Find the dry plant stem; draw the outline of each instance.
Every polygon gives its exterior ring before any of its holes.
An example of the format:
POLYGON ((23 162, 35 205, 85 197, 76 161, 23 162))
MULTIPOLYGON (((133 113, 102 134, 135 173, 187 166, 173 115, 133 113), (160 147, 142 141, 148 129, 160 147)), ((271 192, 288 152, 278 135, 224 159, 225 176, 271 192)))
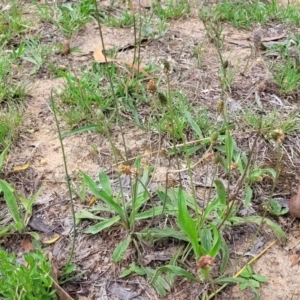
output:
POLYGON ((64 167, 67 185, 70 199, 70 204, 72 215, 73 226, 74 230, 73 235, 71 249, 67 263, 67 266, 71 261, 73 257, 75 247, 76 237, 76 223, 75 212, 72 194, 72 191, 70 183, 69 173, 68 173, 66 157, 60 129, 59 124, 56 113, 56 108, 54 103, 52 91, 51 92, 51 104, 57 129, 59 139, 61 147, 63 158, 64 167))
MULTIPOLYGON (((270 248, 276 243, 276 240, 275 240, 272 242, 263 250, 256 256, 250 260, 247 264, 245 264, 243 268, 238 271, 233 277, 234 278, 238 278, 243 271, 243 270, 247 268, 247 266, 248 266, 252 264, 259 258, 270 248)), ((229 285, 229 283, 225 283, 227 284, 222 285, 219 289, 210 295, 209 295, 208 299, 212 299, 213 298, 227 286, 229 285)))
MULTIPOLYGON (((158 154, 162 151, 165 151, 169 149, 173 149, 175 147, 173 146, 172 146, 166 149, 161 149, 160 147, 161 143, 160 142, 161 138, 161 134, 159 131, 159 150, 158 150, 148 153, 141 155, 136 156, 131 158, 129 158, 126 160, 121 161, 118 163, 122 163, 132 161, 138 158, 139 157, 145 157, 154 154, 158 154)), ((205 138, 201 139, 187 142, 186 141, 185 145, 189 145, 210 140, 210 138, 205 138)), ((175 145, 176 148, 185 146, 183 145, 185 144, 179 144, 175 145)), ((199 163, 198 161, 197 165, 199 163)), ((115 166, 117 165, 112 165, 115 166)), ((201 161, 202 163, 202 160, 201 161)))
MULTIPOLYGON (((168 104, 167 102, 167 107, 170 113, 171 119, 171 123, 172 129, 171 127, 173 138, 173 150, 174 150, 177 167, 178 170, 180 166, 179 161, 179 159, 177 153, 177 149, 175 143, 175 126, 176 126, 175 122, 175 118, 171 101, 172 101, 171 97, 170 80, 169 74, 169 70, 168 69, 166 73, 167 79, 167 98, 168 104)), ((179 173, 179 180, 180 188, 182 185, 182 181, 180 171, 179 173)), ((167 185, 167 182, 166 183, 167 185)))
MULTIPOLYGON (((98 5, 96 0, 94 0, 95 9, 96 13, 96 18, 99 29, 99 33, 103 50, 105 54, 105 46, 102 32, 102 28, 101 23, 99 17, 99 12, 98 5)), ((116 106, 117 115, 120 116, 120 111, 116 96, 114 90, 112 79, 112 77, 109 71, 107 71, 107 72, 109 79, 112 95, 115 102, 116 106)), ((115 162, 116 166, 118 163, 118 158, 117 151, 115 145, 114 145, 109 133, 107 135, 110 145, 112 149, 115 162)), ((118 180, 120 184, 121 198, 123 208, 127 207, 126 206, 124 194, 123 187, 121 183, 121 176, 119 172, 117 172, 118 180)), ((122 139, 122 141, 125 153, 125 159, 127 160, 128 158, 126 145, 124 135, 123 128, 121 124, 120 125, 120 131, 122 139)), ((127 226, 129 225, 128 222, 129 218, 128 217, 128 213, 126 209, 124 209, 124 211, 127 221, 127 226)), ((104 55, 106 61, 105 65, 107 68, 107 57, 108 56, 104 55)))
POLYGON ((200 160, 195 163, 187 168, 180 169, 176 170, 169 170, 168 173, 178 173, 180 174, 182 172, 190 170, 188 169, 193 169, 195 167, 199 164, 203 162, 206 156, 212 149, 212 143, 207 150, 200 160))
MULTIPOLYGON (((96 13, 96 18, 99 30, 100 40, 101 38, 101 43, 105 59, 105 65, 107 70, 108 61, 105 52, 105 47, 104 40, 102 32, 102 28, 101 23, 99 17, 99 12, 98 5, 96 0, 94 0, 95 9, 96 13)), ((113 98, 115 102, 117 114, 119 117, 120 113, 120 111, 118 103, 114 90, 112 79, 112 77, 109 71, 107 72, 109 79, 110 85, 113 98)), ((126 143, 125 142, 124 134, 122 125, 120 123, 120 131, 122 139, 124 149, 125 153, 125 157, 126 161, 128 159, 126 143)), ((115 150, 115 146, 111 147, 115 150)))

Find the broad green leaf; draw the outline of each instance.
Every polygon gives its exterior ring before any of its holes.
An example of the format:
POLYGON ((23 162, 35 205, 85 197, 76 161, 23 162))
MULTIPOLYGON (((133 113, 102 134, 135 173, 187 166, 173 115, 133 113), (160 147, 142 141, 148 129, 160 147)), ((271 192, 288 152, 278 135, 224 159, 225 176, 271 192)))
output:
POLYGON ((188 242, 189 240, 188 236, 182 232, 180 231, 178 231, 170 227, 165 227, 162 229, 154 228, 150 228, 145 230, 141 232, 136 233, 136 235, 143 239, 152 241, 156 241, 165 238, 174 238, 180 240, 182 240, 188 242))
POLYGON ((244 206, 247 207, 249 206, 252 198, 253 193, 251 188, 249 187, 251 186, 247 186, 245 190, 245 195, 244 206))
POLYGON ((8 145, 3 151, 0 156, 0 172, 1 172, 3 165, 5 159, 8 153, 9 147, 8 145))
MULTIPOLYGON (((135 220, 141 220, 150 218, 161 215, 163 211, 163 206, 158 206, 151 209, 150 209, 146 211, 139 213, 135 216, 135 220)), ((165 213, 171 214, 171 211, 165 209, 165 213)), ((175 211, 174 213, 176 213, 175 211)))
POLYGON ((3 236, 8 235, 16 228, 12 225, 10 225, 3 228, 1 228, 0 233, 0 238, 3 236))
POLYGON ((210 216, 211 212, 215 210, 219 207, 220 207, 220 203, 218 198, 214 200, 207 205, 204 211, 204 215, 203 218, 206 219, 210 216))
POLYGON ((220 202, 220 204, 225 205, 226 205, 226 198, 227 198, 226 194, 226 190, 223 184, 220 180, 215 180, 215 183, 217 191, 218 198, 220 202))
POLYGON ((268 281, 268 280, 265 276, 256 274, 252 274, 254 275, 252 276, 256 281, 264 283, 268 281))
POLYGON ((213 243, 212 247, 209 251, 209 255, 213 257, 214 257, 219 253, 221 246, 221 235, 219 231, 215 225, 213 224, 211 224, 211 226, 213 233, 213 243))
POLYGON ((15 223, 15 225, 18 231, 20 231, 22 230, 24 226, 19 213, 17 201, 14 190, 10 185, 10 184, 3 180, 0 180, 0 192, 2 191, 4 195, 4 199, 13 218, 15 223))
POLYGON ((248 279, 237 277, 227 277, 223 278, 218 278, 214 280, 214 283, 218 284, 231 283, 243 283, 248 282, 248 279))
POLYGON ((195 132, 197 134, 198 138, 202 139, 203 137, 202 131, 201 130, 197 123, 196 123, 189 112, 185 110, 185 113, 184 111, 187 120, 192 128, 195 132))
POLYGON ((109 197, 113 198, 113 192, 111 186, 110 180, 108 176, 104 172, 100 172, 99 175, 99 179, 101 186, 103 190, 109 197))
POLYGON ((103 201, 108 205, 109 205, 113 212, 115 212, 119 214, 120 218, 124 221, 126 220, 125 215, 125 214, 122 208, 119 204, 115 202, 113 197, 105 192, 104 190, 99 189, 97 185, 88 175, 83 172, 82 172, 84 180, 86 184, 94 195, 103 201))
POLYGON ((124 270, 121 274, 120 277, 123 278, 129 275, 134 272, 135 273, 141 276, 147 275, 146 274, 146 273, 144 269, 143 268, 136 265, 135 262, 132 262, 129 267, 129 268, 124 270))
POLYGON ((145 271, 150 280, 151 284, 159 295, 162 297, 165 297, 170 290, 171 289, 169 285, 164 278, 160 276, 156 276, 155 280, 153 280, 153 278, 155 275, 155 270, 152 269, 148 267, 146 267, 142 269, 146 270, 145 271))
POLYGON ((195 222, 191 217, 187 209, 186 200, 182 191, 182 189, 179 189, 178 194, 178 220, 179 226, 184 233, 189 237, 189 241, 192 245, 196 257, 197 259, 200 255, 200 246, 199 248, 198 240, 197 227, 195 222))
POLYGON ((212 237, 210 229, 206 228, 203 228, 201 231, 200 239, 201 243, 201 245, 204 249, 206 253, 204 254, 206 254, 211 250, 212 244, 212 237))
POLYGON ((220 272, 222 275, 225 271, 227 266, 227 264, 229 260, 229 250, 226 242, 222 236, 221 238, 221 245, 220 249, 222 257, 221 261, 220 272))
POLYGON ((157 269, 153 278, 152 281, 155 281, 157 277, 158 276, 163 272, 170 272, 176 275, 176 276, 180 276, 188 279, 193 281, 201 283, 202 281, 195 277, 194 275, 182 268, 174 265, 165 265, 167 266, 163 266, 157 269))
POLYGON ((125 253, 129 246, 132 240, 130 234, 126 239, 119 243, 119 244, 115 249, 113 252, 112 256, 112 260, 115 264, 116 263, 122 260, 125 254, 125 253))
POLYGON ((114 216, 116 217, 113 217, 104 221, 103 221, 91 226, 83 232, 86 233, 94 234, 98 233, 107 228, 110 227, 119 221, 120 221, 120 217, 118 216, 114 216))
POLYGON ((249 285, 254 288, 259 288, 260 287, 260 283, 257 281, 253 279, 249 279, 249 285))
POLYGON ((251 268, 252 267, 248 266, 244 269, 243 269, 240 275, 241 276, 245 278, 251 278, 253 273, 251 268))
POLYGON ((244 290, 249 287, 250 287, 250 284, 248 280, 246 282, 242 283, 238 286, 241 288, 239 289, 243 291, 244 290))
POLYGON ((78 219, 91 219, 100 220, 104 220, 104 218, 102 217, 96 216, 90 212, 85 210, 83 211, 77 212, 75 215, 77 220, 78 219))
POLYGON ((90 210, 88 211, 95 212, 111 212, 111 209, 109 207, 100 205, 95 205, 94 207, 94 205, 88 209, 90 210))
POLYGON ((233 150, 233 140, 228 129, 226 129, 225 147, 226 151, 226 155, 228 168, 230 168, 231 162, 232 164, 233 150))

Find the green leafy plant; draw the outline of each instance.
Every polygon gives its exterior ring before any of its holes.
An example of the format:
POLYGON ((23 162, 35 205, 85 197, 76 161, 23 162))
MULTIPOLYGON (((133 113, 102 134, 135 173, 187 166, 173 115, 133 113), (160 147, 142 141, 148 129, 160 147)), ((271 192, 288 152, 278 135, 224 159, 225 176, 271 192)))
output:
POLYGON ((91 226, 85 230, 85 233, 94 234, 98 233, 109 227, 120 225, 126 229, 127 229, 127 237, 124 238, 114 250, 112 259, 115 263, 123 259, 125 253, 131 242, 135 240, 136 229, 136 225, 139 221, 148 219, 149 220, 159 215, 163 212, 164 206, 160 204, 149 209, 145 209, 148 203, 153 198, 147 189, 151 168, 145 166, 141 176, 139 175, 141 171, 140 158, 135 163, 133 167, 127 166, 126 171, 135 176, 135 177, 131 182, 131 192, 126 198, 126 202, 123 188, 120 186, 121 191, 114 195, 109 178, 104 172, 99 172, 99 184, 91 178, 85 173, 82 173, 85 186, 90 190, 92 194, 98 198, 102 203, 93 207, 88 211, 82 211, 76 214, 76 219, 92 219, 101 221, 96 224, 91 226), (110 217, 102 217, 97 214, 105 213, 110 215, 110 217))
POLYGON ((286 214, 289 210, 289 208, 288 207, 284 207, 275 199, 270 199, 270 201, 269 202, 265 204, 265 207, 269 213, 276 216, 280 216, 286 214))
POLYGON ((18 35, 27 31, 29 27, 30 22, 24 18, 22 10, 22 4, 20 0, 15 0, 7 2, 8 10, 0 10, 0 44, 4 44, 9 42, 13 38, 18 36, 18 35))
POLYGON ((260 299, 258 290, 260 287, 261 283, 266 283, 268 279, 264 276, 257 274, 254 273, 250 265, 247 265, 242 271, 240 275, 240 277, 232 277, 216 279, 214 283, 238 283, 241 290, 244 290, 248 288, 252 290, 254 294, 254 298, 255 300, 259 300, 260 299))
POLYGON ((58 299, 52 287, 53 281, 51 277, 51 264, 46 259, 42 252, 32 252, 24 255, 25 264, 18 262, 14 254, 9 254, 0 248, 0 263, 1 267, 0 272, 0 297, 5 297, 2 299, 20 299, 25 300, 42 299, 53 300, 58 299))
POLYGON ((35 0, 35 5, 37 6, 40 17, 44 20, 48 21, 52 23, 60 30, 62 34, 69 38, 74 34, 80 30, 88 22, 95 11, 94 0, 84 0, 77 3, 66 3, 50 5, 49 3, 44 4, 40 4, 35 0))
MULTIPOLYGON (((40 191, 39 191, 29 198, 26 198, 21 195, 18 195, 13 187, 5 179, 0 179, 0 196, 3 195, 4 200, 13 219, 14 223, 13 225, 9 225, 1 228, 0 233, 0 237, 4 235, 10 234, 16 230, 21 233, 26 227, 30 219, 32 212, 32 207, 40 191), (20 208, 24 208, 25 212, 20 212, 20 208)), ((0 154, 0 174, 2 169, 4 160, 8 152, 9 146, 0 154)))

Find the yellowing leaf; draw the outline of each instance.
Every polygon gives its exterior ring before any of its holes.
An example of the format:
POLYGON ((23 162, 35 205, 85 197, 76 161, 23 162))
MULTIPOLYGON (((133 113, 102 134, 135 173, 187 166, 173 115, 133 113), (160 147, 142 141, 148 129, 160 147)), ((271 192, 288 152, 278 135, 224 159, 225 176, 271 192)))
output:
POLYGON ((19 171, 26 170, 29 166, 28 162, 27 164, 16 166, 14 167, 14 171, 17 171, 15 172, 19 171))
POLYGON ((89 207, 91 207, 98 198, 95 196, 93 196, 90 200, 88 204, 89 207))
POLYGON ((55 234, 53 238, 52 236, 52 238, 48 240, 44 240, 43 243, 46 244, 52 244, 56 242, 60 237, 60 235, 56 234, 56 236, 55 234))

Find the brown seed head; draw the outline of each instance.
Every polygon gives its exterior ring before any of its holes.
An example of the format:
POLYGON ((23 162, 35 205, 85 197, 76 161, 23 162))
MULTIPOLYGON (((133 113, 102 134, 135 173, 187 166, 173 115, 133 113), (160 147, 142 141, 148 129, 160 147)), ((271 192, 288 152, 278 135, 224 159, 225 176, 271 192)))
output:
POLYGON ((276 143, 280 144, 284 141, 285 137, 284 131, 281 129, 276 129, 271 132, 271 137, 276 143))
POLYGON ((118 167, 118 172, 124 174, 128 175, 132 175, 137 176, 138 174, 138 170, 135 168, 133 168, 129 165, 124 164, 120 164, 118 167))
POLYGON ((68 55, 70 52, 70 40, 65 40, 62 44, 62 49, 61 54, 64 55, 68 55))
POLYGON ((151 94, 155 94, 155 93, 157 90, 156 81, 153 79, 152 79, 148 82, 147 87, 147 91, 151 94))
POLYGON ((204 269, 212 267, 214 264, 214 258, 209 255, 204 256, 200 257, 201 258, 197 261, 197 265, 199 269, 204 269))
POLYGON ((223 112, 224 108, 224 101, 222 100, 220 100, 217 105, 217 109, 219 113, 223 112))

